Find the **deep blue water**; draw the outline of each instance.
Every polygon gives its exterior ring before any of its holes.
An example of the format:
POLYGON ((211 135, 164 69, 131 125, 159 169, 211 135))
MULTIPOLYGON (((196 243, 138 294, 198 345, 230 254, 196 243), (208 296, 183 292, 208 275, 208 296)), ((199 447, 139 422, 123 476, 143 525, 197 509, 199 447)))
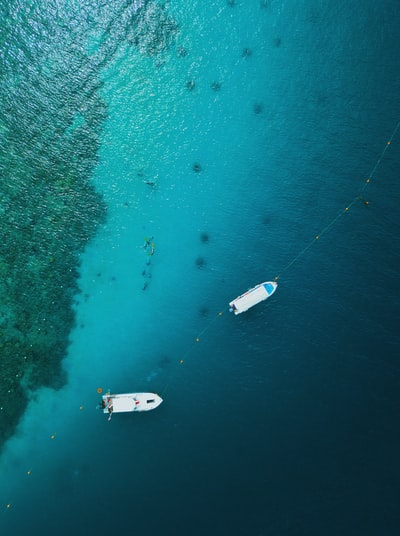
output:
MULTIPOLYGON (((70 382, 61 391, 41 390, 32 402, 17 432, 1 458, 0 525, 3 534, 95 534, 112 530, 138 534, 265 536, 291 535, 397 535, 399 531, 399 295, 399 204, 400 132, 395 135, 368 185, 364 187, 400 119, 400 6, 398 0, 338 2, 331 6, 321 0, 283 1, 170 1, 165 8, 180 29, 165 50, 147 56, 120 31, 126 11, 124 2, 37 2, 15 9, 14 37, 30 48, 24 32, 39 11, 40 49, 49 48, 42 74, 64 59, 58 29, 72 36, 68 50, 82 47, 94 61, 82 78, 97 87, 108 111, 99 135, 98 158, 91 179, 107 204, 107 221, 82 254, 76 310, 77 322, 64 365, 70 382), (115 415, 110 424, 96 409, 98 387, 115 391, 149 390, 161 393, 165 402, 152 414, 115 415), (227 312, 227 303, 252 285, 278 276, 279 288, 271 299, 237 318, 227 312), (143 247, 144 237, 153 237, 155 253, 150 260, 143 247)), ((65 69, 67 80, 79 76, 78 71, 65 69)))

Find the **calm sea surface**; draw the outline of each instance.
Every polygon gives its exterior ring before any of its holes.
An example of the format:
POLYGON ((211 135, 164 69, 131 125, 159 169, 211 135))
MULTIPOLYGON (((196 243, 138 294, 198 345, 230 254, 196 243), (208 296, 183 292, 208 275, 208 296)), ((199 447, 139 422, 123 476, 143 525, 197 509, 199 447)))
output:
POLYGON ((146 1, 42 0, 1 1, 1 169, 4 179, 2 217, 8 217, 0 267, 3 276, 1 317, 11 319, 11 311, 25 311, 26 329, 14 322, 19 333, 35 325, 35 342, 58 354, 64 384, 51 388, 60 373, 36 355, 35 389, 14 436, 5 444, 0 460, 0 529, 2 534, 82 536, 112 531, 149 536, 278 536, 397 535, 400 529, 399 332, 400 215, 399 210, 400 131, 394 132, 400 118, 400 3, 396 0, 371 1, 275 0, 146 1), (118 392, 155 391, 165 399, 159 410, 146 414, 114 415, 111 422, 97 409, 98 389, 118 392), (256 283, 278 277, 279 288, 271 299, 237 318, 228 313, 228 302, 256 283), (30 252, 27 261, 21 245, 28 235, 30 252), (13 280, 20 291, 9 298, 13 280), (24 302, 30 285, 37 293, 24 302))

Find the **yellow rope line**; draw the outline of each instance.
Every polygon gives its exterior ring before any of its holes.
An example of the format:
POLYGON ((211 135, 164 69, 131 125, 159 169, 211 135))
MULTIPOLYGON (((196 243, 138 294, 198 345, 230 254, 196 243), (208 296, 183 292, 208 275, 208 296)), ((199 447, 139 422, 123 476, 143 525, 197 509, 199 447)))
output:
MULTIPOLYGON (((196 337, 194 343, 189 347, 191 348, 196 344, 200 342, 200 338, 211 326, 216 320, 218 318, 222 316, 224 312, 220 311, 219 311, 217 315, 211 320, 208 323, 204 328, 196 337)), ((189 348, 185 353, 183 358, 180 361, 180 363, 183 363, 185 358, 186 358, 189 353, 189 348)))
MULTIPOLYGON (((198 344, 201 340, 201 336, 202 337, 206 331, 207 332, 217 319, 223 315, 223 311, 219 311, 206 325, 198 334, 192 342, 188 347, 180 359, 179 358, 178 364, 182 365, 190 354, 194 346, 198 344)), ((172 380, 171 376, 165 386, 161 392, 162 395, 164 396, 172 380)))
POLYGON ((354 204, 362 199, 367 206, 369 202, 364 200, 362 194, 374 176, 387 150, 391 144, 393 139, 396 135, 400 127, 400 122, 399 120, 390 137, 370 173, 363 186, 360 191, 359 195, 353 198, 351 202, 334 217, 329 224, 325 227, 295 256, 283 269, 278 275, 273 278, 276 282, 281 276, 286 271, 314 245, 316 241, 328 231, 337 221, 342 215, 347 213, 354 204))
MULTIPOLYGON (((386 143, 381 153, 359 193, 351 201, 345 208, 340 210, 336 216, 294 257, 274 279, 276 281, 312 247, 323 235, 327 233, 338 220, 341 217, 348 212, 355 203, 361 200, 368 206, 369 202, 364 200, 362 194, 367 186, 371 181, 383 159, 386 152, 400 128, 400 120, 396 125, 389 139, 386 143)), ((179 364, 183 364, 194 346, 195 345, 200 342, 201 338, 204 334, 212 325, 218 317, 222 316, 223 312, 219 312, 205 327, 196 337, 195 339, 187 349, 179 361, 179 364)), ((170 383, 169 382, 163 391, 164 393, 170 383)))
MULTIPOLYGON (((282 273, 286 271, 300 258, 310 249, 313 244, 331 228, 342 215, 347 213, 352 206, 359 200, 363 200, 366 205, 369 201, 365 201, 361 195, 371 181, 377 170, 387 150, 391 144, 400 127, 400 122, 399 120, 391 135, 369 175, 360 191, 359 195, 353 198, 351 202, 335 216, 329 224, 325 227, 298 253, 274 279, 278 280, 282 273)), ((224 314, 221 310, 205 327, 196 337, 195 339, 187 349, 183 356, 179 361, 179 364, 183 364, 194 345, 200 342, 201 338, 208 330, 217 319, 224 314)), ((161 394, 164 394, 169 386, 172 379, 171 377, 161 394)), ((5 508, 9 510, 12 506, 12 502, 5 503, 5 508)), ((26 475, 30 476, 32 472, 30 468, 26 471, 26 475)), ((49 438, 53 440, 57 437, 54 432, 49 438)), ((80 406, 79 409, 82 410, 84 406, 80 406)))

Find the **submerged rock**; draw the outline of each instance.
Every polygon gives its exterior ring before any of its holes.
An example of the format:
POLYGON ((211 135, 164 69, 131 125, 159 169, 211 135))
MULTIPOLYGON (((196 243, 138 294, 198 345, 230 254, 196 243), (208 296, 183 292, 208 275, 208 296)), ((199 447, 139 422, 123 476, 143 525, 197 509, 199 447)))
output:
POLYGON ((206 260, 204 259, 205 258, 200 256, 196 258, 195 263, 198 268, 204 268, 206 265, 206 260))
POLYGON ((200 163, 197 162, 193 164, 192 168, 194 172, 199 173, 201 172, 202 168, 200 164, 200 163))
POLYGON ((208 233, 204 232, 203 231, 200 235, 200 239, 202 243, 208 243, 209 241, 209 237, 208 233))

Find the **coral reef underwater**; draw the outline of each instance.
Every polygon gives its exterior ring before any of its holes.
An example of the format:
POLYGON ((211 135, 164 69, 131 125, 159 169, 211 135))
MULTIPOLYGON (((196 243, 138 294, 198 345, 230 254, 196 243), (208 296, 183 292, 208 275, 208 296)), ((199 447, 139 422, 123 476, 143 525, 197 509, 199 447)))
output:
POLYGON ((1 7, 3 46, 0 55, 0 203, 0 389, 3 397, 0 406, 0 448, 13 433, 26 406, 31 392, 43 385, 58 388, 65 384, 62 365, 69 343, 69 334, 75 323, 74 302, 78 290, 79 255, 106 218, 106 206, 91 182, 92 173, 97 162, 102 128, 107 115, 107 108, 101 97, 101 72, 111 60, 120 43, 126 41, 147 55, 166 50, 178 28, 164 8, 153 1, 116 2, 111 10, 105 5, 92 14, 90 24, 79 12, 56 10, 51 16, 39 0, 27 16, 22 8, 16 16, 8 6, 1 7), (87 39, 95 24, 101 37, 99 47, 88 53, 87 39), (34 19, 35 25, 28 24, 34 19))

